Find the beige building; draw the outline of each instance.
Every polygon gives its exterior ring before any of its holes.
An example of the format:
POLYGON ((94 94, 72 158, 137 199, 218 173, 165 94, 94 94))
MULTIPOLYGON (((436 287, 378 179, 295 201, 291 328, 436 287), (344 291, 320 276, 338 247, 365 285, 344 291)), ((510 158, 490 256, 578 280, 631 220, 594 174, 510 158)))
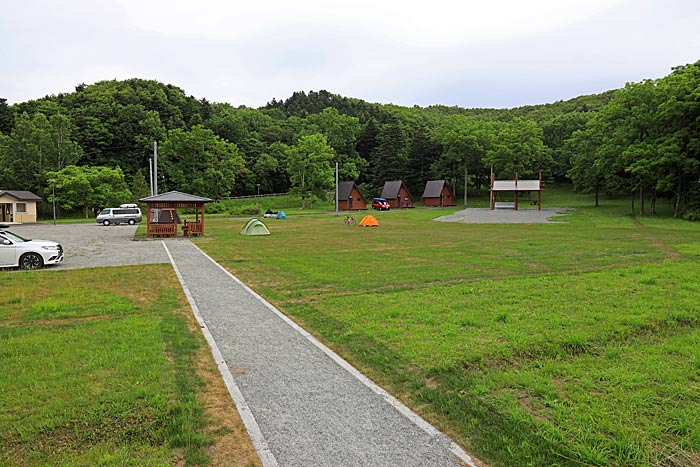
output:
POLYGON ((43 201, 40 197, 28 191, 0 190, 0 222, 13 223, 29 223, 36 222, 37 218, 37 211, 36 206, 38 202, 43 201))

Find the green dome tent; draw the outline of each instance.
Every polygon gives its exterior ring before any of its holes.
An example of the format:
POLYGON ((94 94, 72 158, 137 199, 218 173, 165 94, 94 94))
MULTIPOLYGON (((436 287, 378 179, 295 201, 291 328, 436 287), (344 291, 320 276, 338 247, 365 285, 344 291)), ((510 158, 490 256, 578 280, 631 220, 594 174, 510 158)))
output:
POLYGON ((281 219, 286 220, 287 218, 286 213, 285 215, 284 211, 279 211, 277 215, 277 219, 281 219))
POLYGON ((270 232, 266 226, 260 220, 256 218, 251 218, 246 224, 243 228, 240 233, 244 235, 249 235, 253 236, 262 235, 270 235, 270 232))

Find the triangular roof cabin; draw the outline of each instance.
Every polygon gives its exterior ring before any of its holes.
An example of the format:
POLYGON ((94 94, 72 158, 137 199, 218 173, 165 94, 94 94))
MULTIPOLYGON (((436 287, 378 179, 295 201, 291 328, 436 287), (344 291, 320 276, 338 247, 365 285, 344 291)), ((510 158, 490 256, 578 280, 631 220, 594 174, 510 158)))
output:
POLYGON ((410 208, 414 207, 414 201, 410 193, 401 179, 396 181, 386 181, 382 192, 381 197, 387 200, 391 208, 410 208))
POLYGON ((456 202, 454 193, 451 187, 447 184, 445 180, 432 180, 427 182, 422 198, 423 206, 434 207, 456 206, 456 202))
POLYGON ((366 204, 366 200, 354 181, 345 181, 338 184, 338 210, 363 210, 367 209, 366 204))

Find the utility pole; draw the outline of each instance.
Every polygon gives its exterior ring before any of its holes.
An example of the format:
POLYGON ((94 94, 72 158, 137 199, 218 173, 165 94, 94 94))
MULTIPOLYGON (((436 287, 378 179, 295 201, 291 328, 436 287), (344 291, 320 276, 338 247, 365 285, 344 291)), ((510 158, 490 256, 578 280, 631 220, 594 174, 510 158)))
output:
POLYGON ((153 196, 154 194, 153 172, 153 159, 149 157, 149 180, 150 196, 153 196))
POLYGON ((335 164, 335 215, 338 216, 339 212, 339 172, 338 174, 339 166, 337 161, 335 164))
POLYGON ((153 164, 153 181, 154 179, 153 187, 153 191, 154 191, 153 195, 158 195, 158 171, 157 154, 158 156, 157 149, 157 141, 154 141, 154 146, 153 144, 154 149, 153 164))

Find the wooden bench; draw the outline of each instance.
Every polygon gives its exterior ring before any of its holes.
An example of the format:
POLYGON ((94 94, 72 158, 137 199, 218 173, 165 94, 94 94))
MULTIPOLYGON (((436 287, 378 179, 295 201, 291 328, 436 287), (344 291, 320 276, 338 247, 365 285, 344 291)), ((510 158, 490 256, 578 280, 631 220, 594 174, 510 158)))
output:
POLYGON ((203 235, 203 226, 202 222, 189 222, 185 220, 183 222, 182 231, 184 236, 199 235, 203 235))

